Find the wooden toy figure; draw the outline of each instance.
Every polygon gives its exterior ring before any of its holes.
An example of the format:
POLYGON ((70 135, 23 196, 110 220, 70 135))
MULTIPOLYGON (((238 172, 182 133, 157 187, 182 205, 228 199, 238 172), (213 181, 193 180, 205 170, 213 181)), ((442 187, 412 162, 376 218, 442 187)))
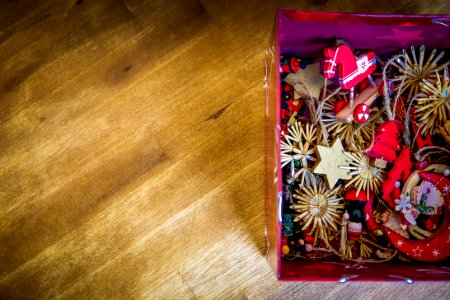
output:
POLYGON ((365 206, 368 199, 366 193, 362 189, 358 194, 356 189, 349 189, 345 194, 344 199, 346 202, 345 206, 346 208, 346 212, 343 217, 348 221, 348 236, 350 240, 358 240, 362 232, 362 222, 366 219, 365 214, 363 210, 365 206))
POLYGON ((376 70, 376 56, 374 52, 366 52, 356 58, 349 46, 344 44, 334 48, 325 48, 324 54, 326 59, 324 65, 324 77, 330 79, 334 77, 337 65, 339 68, 339 83, 342 88, 351 90, 350 98, 352 102, 352 97, 355 86, 359 84, 363 79, 368 78, 373 85, 373 81, 370 76, 376 70))
POLYGON ((306 69, 306 61, 305 61, 294 55, 285 55, 281 57, 280 62, 280 71, 282 79, 283 79, 289 74, 293 73, 297 73, 300 68, 304 69, 305 67, 306 69))
POLYGON ((380 95, 379 88, 382 82, 382 79, 373 80, 371 74, 376 70, 376 56, 374 52, 366 52, 356 58, 349 46, 344 44, 334 48, 325 48, 325 60, 323 68, 324 77, 330 79, 334 77, 337 66, 339 70, 339 81, 341 88, 350 90, 349 103, 335 115, 337 120, 348 123, 355 119, 358 122, 365 122, 365 118, 366 114, 355 113, 354 110, 357 105, 360 111, 363 106, 369 108, 375 99, 380 95), (365 78, 369 79, 371 86, 364 88, 356 98, 354 96, 354 87, 362 82, 365 78))

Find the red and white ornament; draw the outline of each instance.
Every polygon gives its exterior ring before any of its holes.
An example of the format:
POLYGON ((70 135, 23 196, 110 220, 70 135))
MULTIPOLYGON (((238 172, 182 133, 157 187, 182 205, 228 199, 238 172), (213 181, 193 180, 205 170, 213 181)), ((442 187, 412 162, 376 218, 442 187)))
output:
POLYGON ((339 82, 343 89, 351 89, 361 82, 364 79, 376 70, 376 61, 377 59, 375 53, 371 51, 363 53, 358 57, 356 59, 350 47, 344 44, 334 48, 325 48, 324 52, 326 60, 325 60, 323 69, 324 71, 324 77, 329 79, 334 77, 336 71, 336 67, 338 66, 339 82))
POLYGON ((364 103, 361 103, 356 106, 353 112, 353 114, 354 120, 358 122, 359 123, 366 123, 369 118, 370 113, 370 109, 368 105, 364 103))
MULTIPOLYGON (((390 241, 398 250, 416 260, 428 262, 435 262, 445 260, 450 254, 450 220, 449 213, 448 211, 444 213, 444 219, 441 225, 436 232, 426 239, 412 240, 398 234, 385 226, 382 227, 390 241)), ((429 182, 436 186, 444 197, 446 211, 450 209, 450 194, 448 190, 450 186, 450 180, 438 173, 425 172, 421 171, 419 175, 421 179, 429 182)))

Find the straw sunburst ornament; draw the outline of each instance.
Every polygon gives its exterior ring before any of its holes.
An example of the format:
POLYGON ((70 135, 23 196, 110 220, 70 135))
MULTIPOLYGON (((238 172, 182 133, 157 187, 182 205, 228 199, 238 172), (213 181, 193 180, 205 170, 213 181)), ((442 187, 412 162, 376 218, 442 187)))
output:
POLYGON ((312 164, 316 161, 315 154, 315 142, 317 138, 316 129, 314 126, 309 124, 303 125, 299 122, 297 122, 288 128, 288 134, 282 133, 285 141, 281 141, 281 158, 282 168, 290 164, 290 176, 295 179, 300 178, 301 182, 303 186, 306 178, 307 183, 310 183, 314 176, 311 170, 312 164))
POLYGON ((424 80, 424 82, 420 84, 422 90, 423 96, 417 97, 417 101, 415 113, 416 113, 416 118, 423 134, 431 133, 430 134, 440 133, 440 126, 445 126, 445 124, 450 118, 450 91, 448 67, 444 66, 442 77, 436 72, 436 80, 432 81, 424 80))
POLYGON ((299 200, 297 204, 292 205, 289 207, 300 213, 294 217, 294 222, 301 221, 303 231, 309 229, 311 235, 314 235, 316 241, 318 236, 323 239, 328 239, 328 233, 331 229, 338 230, 337 228, 343 213, 344 206, 342 198, 338 194, 341 187, 340 185, 333 189, 327 189, 323 181, 315 177, 310 186, 300 186, 301 190, 296 190, 294 197, 299 200))
POLYGON ((426 80, 433 80, 435 77, 435 72, 442 70, 444 65, 448 64, 448 62, 444 64, 438 65, 439 60, 445 55, 444 50, 438 55, 436 57, 437 49, 432 50, 431 54, 426 58, 425 46, 423 44, 419 49, 419 56, 416 55, 416 49, 411 45, 411 53, 408 53, 404 48, 403 53, 403 60, 400 56, 393 64, 401 74, 396 76, 392 80, 397 87, 400 93, 408 91, 408 101, 420 91, 420 83, 422 83, 426 80))
POLYGON ((378 194, 381 185, 383 181, 384 170, 380 168, 371 165, 369 157, 361 153, 355 152, 352 153, 348 152, 343 153, 351 160, 349 166, 341 167, 350 170, 349 176, 350 175, 354 177, 344 186, 347 188, 354 185, 357 190, 357 195, 361 190, 368 191, 373 191, 378 194))
POLYGON ((349 150, 360 150, 366 148, 370 143, 374 133, 375 125, 382 120, 379 113, 372 113, 366 123, 357 123, 356 121, 346 122, 339 121, 335 116, 334 109, 336 102, 344 100, 348 102, 345 95, 338 95, 337 98, 330 99, 328 103, 324 105, 324 111, 321 118, 324 125, 331 137, 335 138, 339 137, 345 144, 349 150))

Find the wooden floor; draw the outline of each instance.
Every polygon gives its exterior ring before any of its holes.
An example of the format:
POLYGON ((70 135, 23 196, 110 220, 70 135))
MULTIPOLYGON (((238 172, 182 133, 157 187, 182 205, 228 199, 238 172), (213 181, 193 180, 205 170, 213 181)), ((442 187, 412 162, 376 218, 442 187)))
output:
POLYGON ((450 283, 420 283, 410 286, 403 283, 278 283, 265 260, 263 201, 263 118, 264 114, 263 61, 277 7, 292 7, 302 9, 365 12, 420 13, 450 13, 449 1, 312 1, 234 1, 198 0, 170 1, 111 0, 31 1, 0 1, 0 299, 33 298, 108 299, 116 298, 183 299, 196 298, 345 299, 358 298, 439 299, 450 298, 450 283))

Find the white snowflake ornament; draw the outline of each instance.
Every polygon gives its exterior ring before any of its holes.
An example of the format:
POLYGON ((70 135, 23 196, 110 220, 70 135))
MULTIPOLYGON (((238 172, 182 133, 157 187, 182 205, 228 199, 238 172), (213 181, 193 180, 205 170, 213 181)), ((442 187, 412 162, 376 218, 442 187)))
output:
POLYGON ((401 194, 400 199, 396 199, 394 200, 396 205, 395 208, 396 211, 401 211, 404 215, 410 208, 411 210, 412 206, 410 200, 411 200, 410 197, 404 194, 401 194))

